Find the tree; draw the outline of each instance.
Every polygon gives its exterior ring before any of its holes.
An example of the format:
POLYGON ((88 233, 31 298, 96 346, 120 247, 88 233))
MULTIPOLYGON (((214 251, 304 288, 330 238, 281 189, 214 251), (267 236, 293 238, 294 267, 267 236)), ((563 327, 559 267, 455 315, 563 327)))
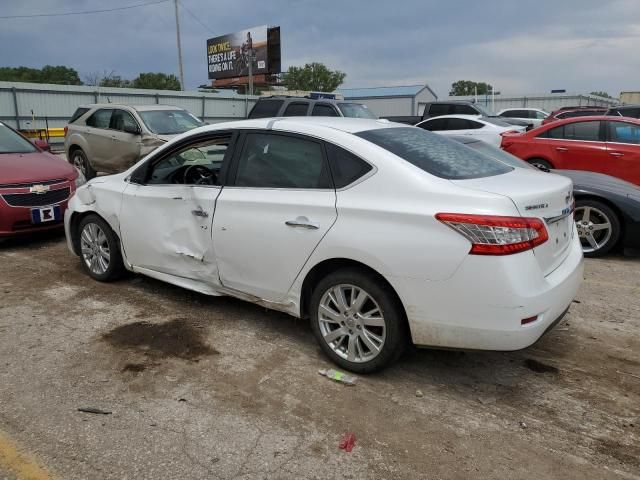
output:
POLYGON ((0 80, 5 81, 58 84, 67 85, 81 85, 83 84, 79 77, 78 72, 72 68, 64 66, 56 66, 46 65, 41 69, 25 67, 4 67, 0 68, 0 80))
POLYGON ((150 72, 148 73, 142 73, 132 81, 130 86, 134 88, 166 90, 181 90, 180 80, 174 74, 154 73, 150 72))
POLYGON ((614 98, 607 93, 608 92, 600 91, 594 91, 589 93, 592 95, 599 96, 605 98, 614 98))
POLYGON ((465 96, 477 94, 482 95, 491 94, 492 86, 484 82, 477 82, 466 80, 460 80, 455 82, 451 86, 451 90, 449 93, 450 96, 465 96))
POLYGON ((337 70, 333 71, 327 68, 323 63, 315 63, 306 64, 302 67, 290 67, 282 76, 283 83, 291 90, 315 91, 326 92, 332 92, 342 84, 347 74, 337 70))

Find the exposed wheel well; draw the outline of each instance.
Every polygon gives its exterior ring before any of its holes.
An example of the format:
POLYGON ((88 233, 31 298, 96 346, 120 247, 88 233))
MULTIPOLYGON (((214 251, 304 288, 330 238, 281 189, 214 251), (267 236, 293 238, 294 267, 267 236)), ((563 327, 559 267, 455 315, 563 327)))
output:
POLYGON ((532 157, 525 160, 529 163, 534 163, 537 161, 542 161, 548 164, 553 168, 555 168, 555 167, 554 163, 546 158, 542 157, 532 157))
MULTIPOLYGON (((74 144, 69 147, 69 153, 70 155, 77 150, 82 150, 82 148, 78 145, 74 144)), ((70 157, 68 160, 71 161, 70 157)))
POLYGON ((343 258, 335 258, 322 261, 311 269, 307 274, 303 282, 301 293, 301 318, 309 318, 309 303, 315 286, 325 277, 329 274, 340 269, 347 268, 354 268, 365 272, 373 276, 390 290, 396 299, 406 321, 406 312, 398 294, 390 283, 378 272, 372 268, 360 262, 354 260, 343 258))
POLYGON ((626 228, 625 217, 621 210, 612 202, 606 198, 591 194, 574 194, 574 198, 577 200, 592 200, 597 201, 606 205, 613 210, 613 212, 617 215, 620 225, 620 238, 618 242, 619 244, 623 237, 624 238, 626 228))

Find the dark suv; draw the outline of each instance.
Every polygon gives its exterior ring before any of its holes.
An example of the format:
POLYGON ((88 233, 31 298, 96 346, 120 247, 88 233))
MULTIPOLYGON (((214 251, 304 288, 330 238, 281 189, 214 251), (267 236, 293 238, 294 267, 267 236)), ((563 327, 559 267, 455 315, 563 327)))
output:
POLYGON ((640 118, 640 105, 626 105, 622 106, 611 107, 606 113, 606 115, 611 116, 618 116, 636 118, 640 118))
POLYGON ((365 105, 347 101, 341 101, 330 99, 313 99, 306 97, 272 96, 270 97, 260 97, 248 115, 248 119, 275 117, 308 116, 320 116, 361 118, 378 119, 365 105))

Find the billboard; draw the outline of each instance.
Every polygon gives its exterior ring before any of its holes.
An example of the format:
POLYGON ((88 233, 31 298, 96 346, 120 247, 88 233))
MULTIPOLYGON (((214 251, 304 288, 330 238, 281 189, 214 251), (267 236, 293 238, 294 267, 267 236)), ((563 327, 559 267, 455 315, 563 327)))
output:
POLYGON ((261 26, 213 38, 207 40, 208 79, 218 79, 247 76, 249 72, 249 65, 252 61, 252 71, 253 75, 273 73, 279 73, 280 67, 280 56, 279 27, 271 28, 261 26), (273 33, 277 28, 277 42, 273 33), (270 59, 277 58, 277 62, 272 61, 270 66, 270 59))

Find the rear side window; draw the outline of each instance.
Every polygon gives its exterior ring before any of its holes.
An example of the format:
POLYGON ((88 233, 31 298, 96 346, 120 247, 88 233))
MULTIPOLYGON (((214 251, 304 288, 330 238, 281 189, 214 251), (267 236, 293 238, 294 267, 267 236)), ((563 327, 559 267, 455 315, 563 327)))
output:
POLYGON ((589 121, 587 122, 577 122, 564 125, 564 138, 570 140, 596 141, 600 141, 600 121, 589 121))
POLYGON ((487 177, 506 173, 514 169, 495 159, 447 138, 424 130, 408 127, 397 127, 363 131, 356 135, 379 146, 428 173, 444 179, 466 179, 487 177))
POLYGON ((327 150, 332 177, 334 182, 335 188, 342 188, 354 182, 372 170, 372 166, 363 160, 342 148, 331 144, 326 144, 327 150))
POLYGON ((636 108, 630 109, 632 108, 626 109, 627 108, 619 110, 620 115, 625 117, 640 118, 640 108, 636 108))
POLYGON ((454 114, 459 114, 478 115, 479 113, 476 109, 468 105, 462 104, 455 104, 457 105, 453 105, 452 112, 454 114))
POLYGON ((435 119, 426 121, 419 124, 418 127, 419 127, 425 130, 434 131, 438 131, 447 130, 448 119, 444 118, 437 118, 435 119))
POLYGON ((254 106, 249 115, 248 118, 265 118, 277 116, 280 109, 284 102, 284 100, 259 100, 254 106))
POLYGON ((334 117, 338 116, 336 111, 331 105, 325 104, 316 104, 313 108, 312 112, 312 116, 327 116, 334 117))
POLYGON ((288 105, 283 114, 283 116, 287 117, 296 116, 306 116, 309 104, 306 102, 293 102, 288 105))
POLYGON ((87 119, 86 124, 89 126, 96 128, 105 129, 109 128, 110 124, 111 117, 113 110, 111 109, 100 109, 95 112, 87 119))
POLYGON ((89 108, 81 107, 77 109, 76 110, 70 119, 68 123, 72 123, 74 122, 83 115, 90 110, 89 108))
POLYGON ((640 127, 634 124, 623 122, 612 121, 608 122, 609 140, 611 142, 621 143, 640 144, 640 127))
POLYGON ((449 113, 449 105, 443 104, 432 104, 430 107, 429 111, 429 115, 434 116, 436 116, 445 115, 449 113))
POLYGON ((447 130, 463 130, 473 128, 470 121, 466 119, 456 118, 449 118, 448 121, 448 126, 447 130))
POLYGON ((317 142, 296 137, 264 133, 249 133, 246 137, 245 144, 238 163, 235 185, 241 187, 322 189, 331 188, 330 177, 321 144, 317 142))

